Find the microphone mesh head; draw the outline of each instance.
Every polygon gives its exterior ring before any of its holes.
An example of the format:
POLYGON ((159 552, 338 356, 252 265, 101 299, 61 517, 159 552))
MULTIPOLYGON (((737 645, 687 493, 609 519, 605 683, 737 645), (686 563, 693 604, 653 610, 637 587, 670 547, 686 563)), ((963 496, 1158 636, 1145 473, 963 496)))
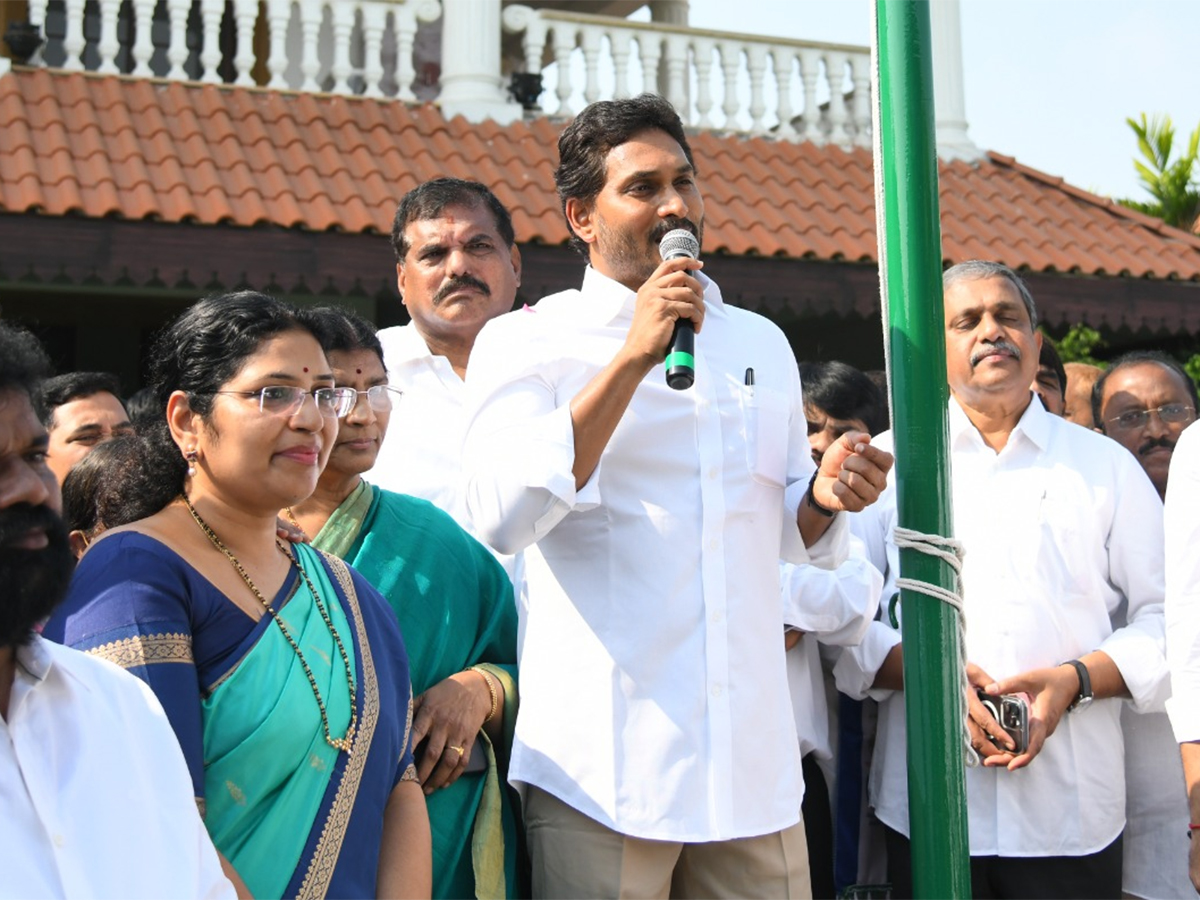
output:
POLYGON ((700 243, 693 234, 685 229, 675 229, 670 231, 661 239, 659 248, 662 261, 683 257, 694 259, 698 257, 700 250, 700 243))

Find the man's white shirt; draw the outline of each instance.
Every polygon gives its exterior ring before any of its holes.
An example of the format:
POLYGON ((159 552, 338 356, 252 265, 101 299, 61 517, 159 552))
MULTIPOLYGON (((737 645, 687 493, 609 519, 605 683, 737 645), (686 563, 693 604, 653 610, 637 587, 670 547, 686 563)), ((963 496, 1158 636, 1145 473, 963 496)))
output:
MULTIPOLYGON (((1149 709, 1162 702, 1168 686, 1163 648, 1162 520, 1157 492, 1133 456, 1116 442, 1047 413, 1039 402, 1032 401, 1001 452, 988 448, 957 402, 951 399, 949 412, 954 529, 965 550, 963 573, 968 658, 997 680, 1101 650, 1109 654, 1125 679, 1135 709, 1149 709), (1111 618, 1127 598, 1127 626, 1114 630, 1111 618)), ((1121 700, 1112 697, 1063 718, 1030 766, 1013 772, 980 766, 966 770, 971 855, 1030 856, 1086 855, 1103 849, 1119 835, 1126 821, 1121 700)), ((879 739, 871 778, 871 795, 878 817, 891 828, 908 835, 904 696, 868 689, 881 660, 901 636, 882 622, 875 622, 861 645, 845 652, 837 666, 838 687, 855 696, 869 695, 881 700, 879 739)), ((864 538, 895 517, 895 490, 893 481, 875 509, 853 528, 864 538)), ((875 443, 890 448, 890 434, 875 443)))
POLYGON ((18 650, 7 720, 0 719, 0 897, 143 898, 235 898, 198 812, 188 772, 177 738, 156 698, 146 684, 106 662, 37 637, 18 650))
MULTIPOLYGON (((403 393, 394 403, 388 430, 373 468, 363 477, 383 489, 424 498, 450 515, 462 527, 476 537, 461 495, 461 463, 465 424, 465 385, 446 357, 433 354, 413 324, 382 329, 377 334, 383 349, 390 385, 403 393)), ((523 576, 521 556, 493 552, 514 584, 515 595, 520 602, 523 576)))
POLYGON ((587 483, 576 492, 570 402, 621 348, 632 320, 636 294, 589 268, 581 290, 566 291, 488 323, 474 346, 467 382, 471 415, 464 455, 468 510, 481 536, 503 551, 525 550, 529 606, 520 656, 523 690, 509 779, 538 786, 617 832, 651 839, 706 841, 770 833, 797 823, 803 787, 785 674, 778 560, 836 565, 845 555, 846 529, 839 516, 821 542, 806 552, 795 521, 812 469, 796 364, 784 335, 767 319, 723 304, 717 286, 703 275, 707 318, 696 342, 696 385, 686 392, 668 389, 661 366, 645 376, 587 483))
POLYGON ((1171 459, 1165 507, 1166 622, 1167 648, 1172 680, 1172 697, 1166 704, 1176 739, 1179 743, 1200 741, 1200 427, 1194 422, 1180 436, 1171 459))

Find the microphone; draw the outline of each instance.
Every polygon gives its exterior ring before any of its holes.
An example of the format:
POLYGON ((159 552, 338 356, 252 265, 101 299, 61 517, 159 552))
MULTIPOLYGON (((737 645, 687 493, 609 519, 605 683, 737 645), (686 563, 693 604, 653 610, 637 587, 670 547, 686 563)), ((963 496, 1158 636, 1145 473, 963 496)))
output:
MULTIPOLYGON (((695 378, 694 361, 694 324, 689 318, 678 318, 675 324, 665 360, 667 384, 673 389, 682 390, 692 387, 695 378)), ((663 261, 679 258, 698 259, 700 244, 696 237, 687 229, 672 229, 662 238, 659 245, 660 254, 663 261)))

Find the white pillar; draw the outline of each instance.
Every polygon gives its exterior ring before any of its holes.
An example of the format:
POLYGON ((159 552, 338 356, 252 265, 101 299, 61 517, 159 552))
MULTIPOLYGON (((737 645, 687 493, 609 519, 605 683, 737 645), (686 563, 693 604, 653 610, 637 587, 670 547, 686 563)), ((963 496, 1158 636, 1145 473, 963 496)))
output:
POLYGON ((507 124, 523 117, 520 105, 509 100, 501 73, 501 4, 495 0, 443 0, 441 85, 438 101, 447 119, 460 114, 473 123, 491 119, 501 124, 507 124))
POLYGON ((935 110, 935 130, 938 155, 945 159, 962 159, 970 161, 982 158, 983 154, 970 138, 967 131, 963 79, 963 62, 959 0, 939 0, 930 4, 935 110))

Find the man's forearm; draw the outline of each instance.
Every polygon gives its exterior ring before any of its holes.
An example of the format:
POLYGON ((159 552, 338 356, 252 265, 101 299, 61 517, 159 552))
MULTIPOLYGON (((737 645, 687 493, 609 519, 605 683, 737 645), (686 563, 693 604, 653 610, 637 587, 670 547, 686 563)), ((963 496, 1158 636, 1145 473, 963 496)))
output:
POLYGON ((570 405, 574 439, 574 463, 572 469, 577 490, 581 489, 595 471, 601 456, 641 382, 652 366, 622 348, 617 357, 604 368, 575 396, 570 405))

